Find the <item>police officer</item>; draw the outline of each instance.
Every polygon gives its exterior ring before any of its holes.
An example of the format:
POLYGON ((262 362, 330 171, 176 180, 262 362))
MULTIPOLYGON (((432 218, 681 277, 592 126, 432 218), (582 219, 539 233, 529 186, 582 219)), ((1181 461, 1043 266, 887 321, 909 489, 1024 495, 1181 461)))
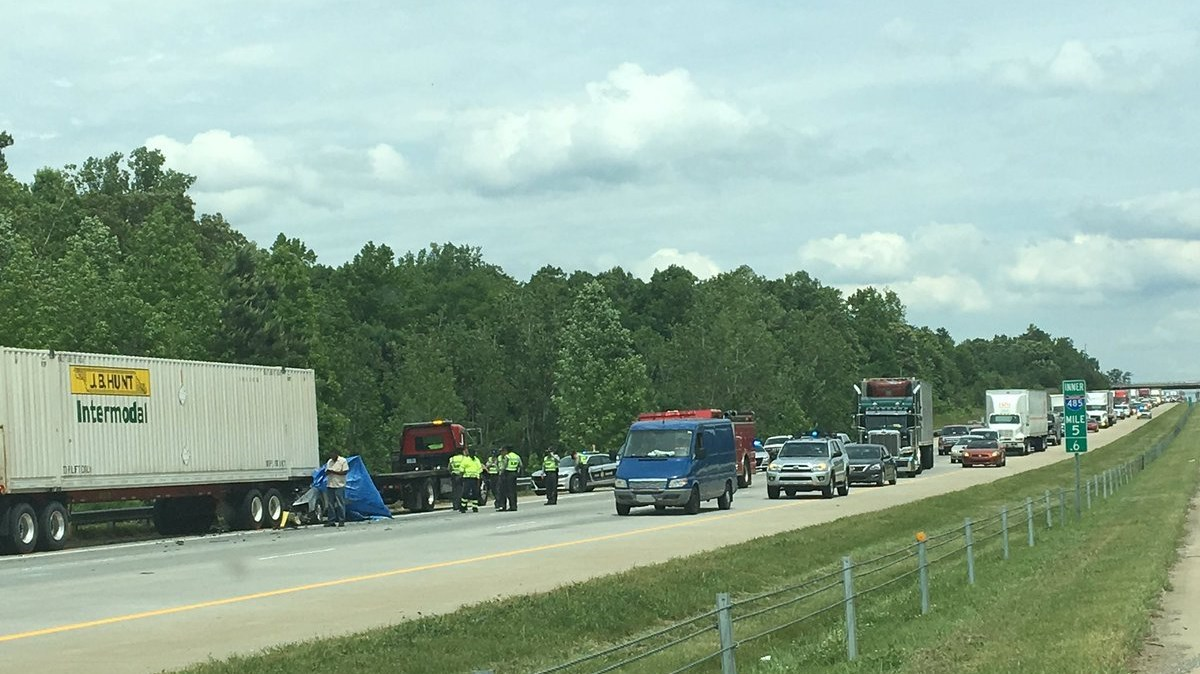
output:
POLYGON ((465 459, 465 448, 463 452, 452 455, 449 460, 452 506, 454 510, 462 511, 463 473, 463 463, 465 459))
POLYGON ((501 455, 501 477, 505 503, 501 510, 508 511, 517 511, 517 479, 522 467, 522 458, 509 446, 505 446, 506 453, 501 455))
POLYGON ((545 486, 547 500, 545 505, 556 505, 558 493, 559 465, 560 458, 555 447, 551 446, 547 451, 545 458, 543 459, 542 466, 544 473, 543 483, 545 486))
POLYGON ((498 458, 499 450, 493 448, 484 465, 485 477, 491 495, 493 499, 494 509, 499 510, 500 506, 500 496, 498 474, 498 458))
POLYGON ((590 475, 587 464, 587 455, 585 451, 576 451, 574 455, 575 463, 575 472, 580 476, 579 483, 580 492, 587 492, 590 475))
POLYGON ((483 464, 474 454, 473 450, 466 448, 463 453, 464 458, 462 462, 463 502, 460 512, 465 513, 469 507, 472 512, 477 513, 480 494, 480 480, 483 470, 483 464))

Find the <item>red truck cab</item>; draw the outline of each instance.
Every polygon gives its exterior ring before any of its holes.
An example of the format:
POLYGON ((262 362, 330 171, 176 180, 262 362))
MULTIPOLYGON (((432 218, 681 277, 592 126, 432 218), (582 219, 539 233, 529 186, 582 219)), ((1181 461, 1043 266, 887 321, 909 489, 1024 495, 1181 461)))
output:
POLYGON ((756 464, 753 444, 756 437, 755 417, 753 412, 732 410, 726 411, 718 409, 697 409, 695 410, 672 410, 639 414, 637 420, 645 421, 692 419, 729 419, 733 425, 735 440, 738 484, 739 488, 749 487, 752 483, 756 464))
POLYGON ((451 456, 462 451, 467 446, 468 432, 464 426, 445 420, 436 420, 428 422, 403 424, 399 451, 392 455, 392 472, 400 472, 448 467, 451 456))

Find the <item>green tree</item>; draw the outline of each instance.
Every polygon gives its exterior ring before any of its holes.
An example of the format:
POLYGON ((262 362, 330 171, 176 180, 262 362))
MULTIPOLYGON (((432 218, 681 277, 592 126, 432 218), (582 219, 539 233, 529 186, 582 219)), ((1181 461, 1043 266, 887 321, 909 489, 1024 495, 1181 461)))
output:
POLYGON ((620 316, 600 282, 591 281, 584 284, 577 293, 560 332, 558 359, 554 376, 555 389, 553 403, 558 415, 560 439, 566 448, 575 449, 595 445, 599 450, 612 451, 618 447, 629 424, 643 404, 649 384, 643 359, 633 349, 630 332, 621 323, 620 316))

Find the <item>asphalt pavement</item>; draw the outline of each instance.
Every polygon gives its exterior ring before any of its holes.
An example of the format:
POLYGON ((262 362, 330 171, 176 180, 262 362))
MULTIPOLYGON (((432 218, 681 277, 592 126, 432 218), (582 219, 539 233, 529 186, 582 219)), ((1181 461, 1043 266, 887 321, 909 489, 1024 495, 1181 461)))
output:
MULTIPOLYGON (((1007 468, 964 470, 939 456, 936 467, 915 478, 901 478, 896 486, 853 488, 849 496, 825 500, 816 495, 769 501, 761 472, 751 487, 737 492, 732 511, 717 511, 714 500, 697 516, 641 509, 628 518, 616 516, 610 490, 561 496, 558 506, 543 506, 541 498, 527 497, 515 513, 494 512, 490 505, 477 514, 461 514, 446 510, 336 528, 313 527, 132 543, 0 559, 0 592, 6 608, 0 614, 0 660, 9 671, 54 672, 153 672, 284 643, 363 630, 490 599, 547 590, 584 579, 965 488, 1068 458, 1060 446, 1043 453, 1010 459, 1007 468)), ((1145 424, 1129 419, 1090 438, 1094 449, 1145 424)), ((832 560, 846 551, 830 550, 832 560)))

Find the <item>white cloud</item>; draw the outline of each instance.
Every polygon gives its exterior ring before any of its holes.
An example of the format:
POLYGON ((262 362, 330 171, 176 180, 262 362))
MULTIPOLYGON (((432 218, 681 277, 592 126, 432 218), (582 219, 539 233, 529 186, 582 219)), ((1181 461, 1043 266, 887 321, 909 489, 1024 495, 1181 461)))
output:
POLYGON ((402 181, 409 175, 409 164, 403 155, 389 144, 381 143, 368 150, 367 154, 372 173, 376 179, 387 182, 397 182, 402 181))
POLYGON ((50 82, 56 87, 64 89, 68 89, 74 86, 72 82, 68 79, 64 78, 56 78, 50 82))
POLYGON ((1141 92, 1154 88, 1162 78, 1162 66, 1142 59, 1132 59, 1116 48, 1097 50, 1078 40, 1070 40, 1062 44, 1052 59, 1039 61, 1031 59, 1007 61, 997 65, 994 76, 1002 84, 1016 88, 1034 91, 1133 93, 1141 92))
POLYGON ((451 146, 442 158, 444 166, 488 189, 504 190, 525 187, 543 180, 586 179, 610 182, 622 180, 643 170, 688 169, 687 162, 701 158, 739 152, 746 137, 766 123, 760 116, 702 91, 686 70, 676 69, 660 75, 650 74, 634 63, 625 63, 610 72, 603 81, 587 83, 583 99, 528 109, 478 111, 464 115, 452 135, 451 146))
POLYGON ((721 268, 708 256, 695 252, 683 252, 674 248, 664 248, 658 250, 648 258, 634 265, 634 274, 645 280, 649 280, 653 275, 655 271, 666 269, 673 265, 681 267, 690 271, 698 278, 702 280, 715 276, 721 272, 721 268))
POLYGON ((978 312, 990 308, 991 302, 979 281, 969 275, 969 270, 958 273, 934 276, 919 275, 911 280, 888 284, 900 297, 908 307, 918 310, 942 310, 947 309, 965 312, 978 312))
POLYGON ((906 19, 896 17, 884 24, 880 30, 881 37, 891 46, 901 51, 907 51, 913 49, 917 44, 917 34, 914 25, 906 19))
POLYGON ((197 188, 207 191, 217 191, 266 184, 277 184, 286 178, 286 169, 272 164, 252 139, 246 136, 234 135, 223 129, 214 129, 196 134, 189 142, 181 142, 162 135, 152 137, 146 141, 145 146, 162 151, 170 167, 197 176, 197 188))
POLYGON ((1200 232, 1200 188, 1184 191, 1170 191, 1119 202, 1115 206, 1126 213, 1146 219, 1158 221, 1174 228, 1180 233, 1193 233, 1200 232))
POLYGON ((1176 309, 1157 321, 1151 332, 1155 339, 1166 344, 1192 343, 1200 332, 1200 308, 1176 309))
POLYGON ((893 233, 873 232, 852 237, 840 233, 834 237, 811 240, 801 248, 800 255, 802 261, 817 268, 831 271, 843 279, 869 282, 894 280, 905 276, 909 271, 911 257, 908 241, 901 235, 893 233))
POLYGON ((1200 285, 1200 242, 1169 239, 1142 239, 1122 240, 1106 235, 1077 235, 1070 240, 1056 239, 1025 246, 1019 250, 1006 276, 1012 281, 1035 292, 1072 292, 1062 297, 1076 303, 1098 304, 1111 302, 1114 295, 1141 293, 1156 290, 1171 290, 1200 285))

